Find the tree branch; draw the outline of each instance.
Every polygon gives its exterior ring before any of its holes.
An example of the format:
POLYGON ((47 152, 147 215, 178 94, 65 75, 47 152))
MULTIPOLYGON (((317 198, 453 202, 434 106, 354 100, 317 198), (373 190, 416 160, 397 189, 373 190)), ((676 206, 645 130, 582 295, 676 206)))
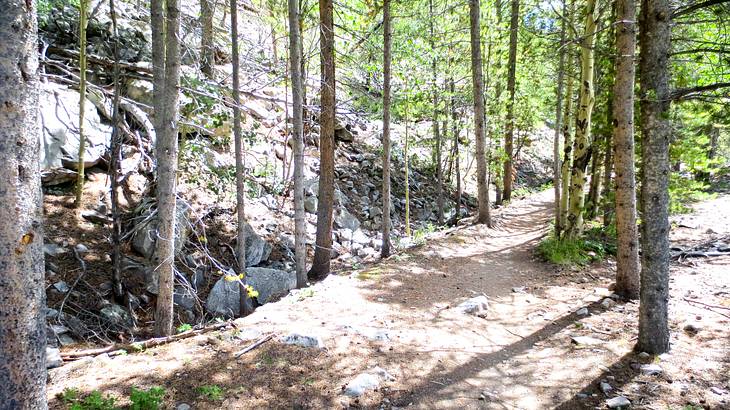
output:
POLYGON ((689 14, 697 10, 708 7, 721 4, 730 2, 730 0, 707 0, 702 2, 692 4, 675 10, 671 17, 674 19, 689 14))
POLYGON ((730 87, 730 82, 722 82, 702 86, 690 87, 677 89, 671 92, 669 96, 669 100, 674 101, 685 100, 691 98, 688 96, 706 91, 711 91, 730 87))

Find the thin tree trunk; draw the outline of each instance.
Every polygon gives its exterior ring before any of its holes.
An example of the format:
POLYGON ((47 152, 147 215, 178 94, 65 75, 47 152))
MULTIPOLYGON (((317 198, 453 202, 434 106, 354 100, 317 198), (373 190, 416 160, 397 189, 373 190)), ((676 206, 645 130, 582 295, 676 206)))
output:
POLYGON ((118 49, 118 27, 114 0, 109 0, 110 14, 112 25, 114 64, 113 71, 114 93, 112 112, 112 133, 110 147, 111 157, 109 168, 111 191, 112 231, 111 237, 112 247, 112 278, 114 297, 118 303, 122 303, 125 295, 122 280, 121 255, 121 219, 119 209, 118 191, 119 185, 118 181, 122 159, 122 143, 119 130, 119 107, 121 95, 120 64, 118 49))
POLYGON ((636 31, 636 7, 635 0, 616 0, 616 69, 612 108, 613 122, 613 140, 615 149, 616 189, 615 196, 617 243, 617 271, 615 292, 625 298, 636 299, 639 295, 639 274, 638 233, 636 223, 636 201, 634 161, 634 98, 636 31))
MULTIPOLYGON (((603 166, 604 164, 603 177, 603 189, 601 193, 599 202, 600 202, 603 213, 603 223, 604 227, 608 227, 611 224, 614 211, 614 206, 610 198, 612 181, 613 165, 613 139, 612 134, 607 134, 605 138, 605 148, 603 166)), ((614 116, 611 114, 613 110, 612 104, 609 103, 608 107, 609 115, 614 116)))
POLYGON ((433 0, 429 0, 430 45, 433 55, 431 63, 432 67, 432 99, 433 109, 432 128, 436 153, 435 157, 437 182, 437 223, 443 226, 444 216, 443 177, 442 160, 442 142, 439 128, 438 117, 439 119, 438 104, 437 69, 437 61, 435 47, 434 21, 435 17, 434 15, 433 0))
POLYGON ((0 18, 0 38, 4 39, 0 46, 0 107, 0 204, 0 280, 0 383, 0 409, 46 409, 46 334, 43 244, 43 222, 40 172, 39 127, 39 92, 36 9, 32 3, 17 1, 5 1, 0 18))
POLYGON ((460 164, 460 159, 458 119, 455 102, 455 83, 453 77, 449 79, 450 101, 450 107, 452 123, 452 129, 454 149, 454 168, 456 180, 455 216, 455 224, 458 224, 460 217, 462 190, 460 164))
POLYGON ((514 107, 516 80, 516 66, 517 38, 519 22, 519 0, 511 0, 510 40, 509 44, 508 71, 507 88, 509 95, 509 99, 507 103, 506 131, 505 138, 505 157, 503 175, 503 192, 502 201, 509 201, 511 198, 513 180, 513 152, 514 126, 514 107))
POLYGON ((404 165, 405 187, 405 233, 406 237, 411 237, 410 220, 410 193, 409 170, 409 115, 408 111, 409 109, 409 97, 408 82, 406 77, 404 86, 405 88, 404 92, 405 96, 404 123, 405 127, 404 150, 404 165))
POLYGON ((383 207, 382 212, 382 237, 381 258, 387 258, 390 254, 390 227, 391 223, 390 212, 391 195, 390 174, 390 155, 391 157, 390 122, 391 88, 391 53, 392 41, 390 7, 390 0, 383 0, 383 35, 384 39, 383 90, 383 149, 382 166, 383 170, 382 181, 383 181, 382 192, 383 207))
POLYGON ((573 138, 571 125, 573 116, 573 88, 574 80, 572 68, 575 61, 569 48, 566 52, 569 56, 566 86, 565 105, 563 127, 563 157, 561 165, 561 188, 560 211, 560 223, 556 228, 556 237, 561 238, 567 226, 568 211, 570 192, 570 172, 572 168, 572 160, 573 138))
POLYGON ((566 29, 567 23, 565 19, 567 15, 567 0, 563 0, 563 6, 562 11, 564 18, 561 22, 560 47, 556 99, 556 119, 554 127, 553 156, 553 170, 554 202, 555 230, 558 237, 562 231, 561 220, 560 216, 561 212, 561 187, 560 158, 561 144, 560 135, 563 110, 562 112, 563 91, 565 72, 565 59, 567 51, 566 36, 566 29))
POLYGON ((79 23, 79 121, 78 129, 79 135, 79 144, 77 170, 77 176, 75 206, 80 208, 82 198, 85 175, 85 166, 84 162, 85 150, 85 138, 84 129, 86 90, 87 83, 86 80, 86 71, 87 67, 86 50, 87 38, 88 0, 80 0, 79 5, 80 20, 79 23))
POLYGON ((640 54, 642 156, 641 201, 642 221, 641 250, 641 276, 638 350, 654 354, 664 353, 670 349, 668 321, 669 275, 668 207, 669 203, 668 186, 670 172, 669 145, 671 131, 667 116, 669 105, 669 87, 668 56, 670 48, 671 26, 671 11, 668 0, 643 0, 641 7, 640 54))
POLYGON ((164 79, 164 86, 161 97, 161 115, 158 124, 162 128, 156 132, 157 138, 156 152, 158 165, 157 170, 158 234, 156 244, 155 259, 159 280, 159 284, 155 320, 155 335, 159 337, 172 334, 173 326, 174 263, 175 253, 176 177, 178 143, 177 128, 177 114, 180 61, 180 46, 179 42, 180 20, 179 0, 167 0, 165 21, 167 25, 165 32, 164 79))
POLYGON ((484 91, 482 71, 481 41, 480 34, 480 4, 479 0, 469 0, 470 16, 471 58, 473 90, 475 134, 476 146, 477 177, 478 197, 478 214, 475 222, 491 226, 491 222, 488 190, 486 177, 485 135, 484 130, 485 108, 483 95, 484 91))
POLYGON ((588 220, 594 219, 596 214, 597 204, 599 198, 602 168, 600 147, 605 140, 605 137, 598 136, 593 144, 593 154, 591 160, 591 178, 589 186, 589 190, 586 202, 585 213, 588 220))
POLYGON ((294 201, 295 237, 295 259, 297 283, 298 288, 305 287, 307 283, 306 266, 306 235, 303 180, 304 176, 304 155, 303 122, 302 45, 300 26, 300 15, 299 0, 288 0, 288 5, 290 53, 290 69, 293 106, 293 132, 294 190, 293 197, 294 201))
POLYGON ((580 98, 576 120, 576 131, 573 152, 573 164, 571 174, 571 182, 567 231, 568 237, 574 238, 580 235, 583 229, 583 215, 585 195, 586 173, 592 152, 591 139, 591 119, 593 107, 595 101, 594 92, 594 68, 595 58, 594 51, 596 35, 596 27, 597 13, 596 0, 588 0, 586 5, 585 28, 584 34, 581 44, 581 75, 580 98))
POLYGON ((215 53, 213 29, 213 18, 215 11, 215 0, 200 0, 201 41, 200 61, 201 67, 200 65, 201 72, 209 78, 213 79, 213 68, 215 64, 215 53))
POLYGON ((330 271, 332 240, 332 220, 334 196, 334 161, 335 141, 334 134, 335 112, 335 78, 334 43, 333 0, 319 0, 320 18, 320 43, 322 84, 321 88, 320 139, 320 173, 318 195, 316 246, 312 267, 308 273, 309 277, 315 279, 324 278, 330 271))
POLYGON ((234 114, 234 142, 236 170, 237 238, 236 248, 240 289, 240 315, 245 316, 253 312, 253 305, 248 295, 248 288, 246 284, 246 262, 247 258, 246 241, 245 188, 245 155, 242 137, 240 105, 241 107, 240 92, 240 65, 238 31, 238 13, 237 0, 230 0, 231 37, 232 59, 232 94, 234 102, 233 110, 234 114))

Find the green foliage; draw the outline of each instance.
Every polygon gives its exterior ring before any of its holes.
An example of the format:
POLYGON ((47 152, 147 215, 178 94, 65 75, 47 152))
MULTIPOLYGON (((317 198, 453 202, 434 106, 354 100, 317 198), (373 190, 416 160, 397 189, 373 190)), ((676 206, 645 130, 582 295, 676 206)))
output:
POLYGON ((421 228, 415 230, 413 236, 413 240, 414 244, 419 245, 423 245, 426 243, 426 239, 428 235, 436 231, 436 227, 432 223, 428 223, 427 225, 421 228))
POLYGON ((616 255, 616 237, 615 226, 611 225, 607 228, 597 225, 588 228, 585 232, 583 237, 575 239, 561 238, 557 238, 553 235, 542 241, 538 246, 537 251, 544 259, 552 263, 565 266, 582 265, 586 265, 592 262, 604 259, 608 255, 616 255))
POLYGON ((130 394, 131 405, 130 406, 130 410, 157 410, 159 409, 166 391, 160 387, 153 387, 148 390, 140 390, 133 387, 130 394))
POLYGON ((116 410, 120 408, 115 405, 116 399, 108 396, 104 396, 98 390, 94 390, 85 397, 82 398, 80 391, 74 388, 67 388, 59 396, 62 402, 67 405, 68 410, 116 410))
POLYGON ((212 401, 219 401, 223 399, 224 395, 224 391, 220 386, 216 385, 206 385, 197 388, 198 393, 206 399, 212 401))
POLYGON ((176 328, 177 333, 181 333, 192 330, 192 325, 187 323, 184 323, 182 324, 176 328))

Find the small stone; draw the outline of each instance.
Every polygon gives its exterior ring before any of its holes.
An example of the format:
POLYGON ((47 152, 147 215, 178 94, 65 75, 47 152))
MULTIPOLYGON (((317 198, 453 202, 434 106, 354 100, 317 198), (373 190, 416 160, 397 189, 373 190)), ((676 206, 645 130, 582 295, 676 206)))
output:
POLYGON ((579 316, 585 316, 589 315, 589 313, 588 309, 584 307, 585 308, 581 308, 576 311, 576 315, 579 316))
POLYGON ((53 286, 57 291, 61 293, 65 293, 69 292, 70 289, 68 285, 65 281, 61 281, 54 283, 53 286))
POLYGON ((302 347, 324 349, 324 343, 322 339, 319 335, 298 333, 297 332, 293 332, 283 338, 282 342, 286 344, 295 345, 302 347))
POLYGON ((59 367, 64 364, 60 354, 60 350, 58 348, 46 347, 46 365, 47 369, 59 367))
POLYGON ((347 396, 354 397, 358 397, 367 391, 377 389, 383 381, 392 381, 396 379, 385 370, 379 367, 376 367, 369 371, 359 374, 344 387, 344 392, 347 396))
POLYGON ((185 403, 179 403, 175 408, 175 410, 191 410, 192 408, 189 404, 185 403))
POLYGON ((520 287, 513 287, 512 290, 513 293, 526 293, 526 287, 522 286, 520 287))
POLYGON ((698 325, 693 323, 689 323, 684 326, 683 330, 689 334, 690 336, 694 336, 695 335, 701 331, 701 327, 698 325))
POLYGON ((663 373, 663 369, 658 365, 654 364, 645 364, 640 366, 640 370, 642 374, 647 375, 658 375, 662 373, 663 373))
POLYGON ((622 408, 627 407, 631 405, 631 403, 626 397, 622 396, 618 396, 613 398, 606 401, 607 406, 612 409, 622 408))
POLYGON ((83 244, 79 243, 74 248, 79 254, 83 254, 88 252, 89 250, 87 246, 83 244))
POLYGON ((615 305, 615 303, 612 299, 608 298, 606 298, 601 302, 601 306, 606 309, 609 309, 615 305))
POLYGON ((609 383, 605 382, 600 382, 600 387, 601 391, 605 394, 607 394, 613 390, 613 388, 609 383))
POLYGON ((638 354, 638 357, 643 360, 647 360, 651 358, 651 355, 649 353, 645 352, 642 352, 638 354))
POLYGON ((50 242, 43 244, 43 250, 45 255, 51 257, 60 255, 66 253, 67 250, 64 248, 51 242, 50 242))
POLYGON ((578 393, 577 395, 576 393, 576 398, 580 399, 584 399, 588 398, 588 395, 584 393, 578 393))
POLYGON ((488 299, 484 296, 478 296, 467 300, 456 306, 456 310, 462 313, 475 315, 480 316, 485 314, 489 306, 488 299))
POLYGON ((571 338, 572 343, 580 345, 597 345, 605 343, 602 340, 587 336, 576 336, 571 338))

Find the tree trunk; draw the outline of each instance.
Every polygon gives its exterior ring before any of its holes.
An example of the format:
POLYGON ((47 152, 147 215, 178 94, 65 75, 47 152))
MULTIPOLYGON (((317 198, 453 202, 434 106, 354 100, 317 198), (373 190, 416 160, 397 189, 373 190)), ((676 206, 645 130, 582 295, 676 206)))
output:
POLYGON ((433 6, 433 0, 429 0, 430 46, 433 55, 431 63, 432 67, 432 99, 433 111, 432 126, 435 148, 435 156, 437 184, 437 223, 443 226, 444 218, 443 176, 442 161, 442 144, 438 121, 439 117, 438 104, 437 69, 437 61, 435 47, 434 20, 435 18, 433 6))
POLYGON ((300 28, 300 17, 299 0, 288 0, 288 6, 290 53, 290 71, 292 88, 293 112, 293 131, 294 191, 293 195, 295 227, 295 259, 297 282, 297 288, 305 287, 307 283, 306 266, 306 224, 304 204, 304 191, 303 187, 304 171, 303 109, 302 44, 300 28))
POLYGON ((581 76, 580 97, 576 119, 575 140, 573 150, 573 162, 571 174, 571 181, 569 203, 569 211, 567 225, 567 234, 571 239, 581 235, 583 228, 583 214, 585 194, 586 174, 587 167, 592 153, 591 148, 591 119, 594 102, 594 66, 595 60, 594 51, 596 35, 596 27, 597 13, 596 0, 588 0, 586 6, 585 29, 583 38, 581 42, 581 76))
POLYGON ((480 4, 479 0, 469 0, 470 18, 471 60, 473 90, 476 151, 478 199, 478 214, 475 222, 491 226, 488 190, 486 178, 485 135, 484 130, 485 108, 483 95, 484 91, 482 72, 482 67, 480 25, 480 4))
POLYGON ((88 8, 88 0, 80 0, 79 5, 79 13, 80 17, 79 26, 79 120, 78 128, 79 136, 79 144, 77 170, 77 176, 75 206, 80 208, 81 204, 85 176, 84 175, 85 167, 84 163, 85 145, 84 124, 86 93, 86 88, 87 84, 86 77, 87 62, 86 58, 87 30, 88 8))
POLYGON ((404 124, 405 128, 404 149, 404 160, 405 204, 405 234, 408 239, 411 235, 410 222, 410 193, 409 170, 409 126, 408 122, 409 120, 408 116, 409 102, 409 97, 408 82, 406 77, 404 86, 405 102, 404 124))
POLYGON ((600 147, 605 140, 605 137, 598 136, 593 144, 591 163, 591 178, 589 186, 589 190, 586 202, 585 213, 587 219, 590 220, 594 219, 596 214, 597 205, 599 198, 602 168, 600 147))
POLYGON ((509 201, 511 198, 513 180, 513 162, 514 114, 514 109, 516 74, 516 65, 517 39, 519 20, 519 0, 511 0, 510 40, 509 45, 508 70, 507 88, 509 95, 509 99, 507 103, 506 131, 505 138, 505 159, 503 173, 503 192, 502 201, 509 201))
POLYGON ((382 237, 381 258, 387 258, 390 254, 390 230, 391 224, 390 211, 391 195, 390 172, 390 158, 391 154, 390 125, 391 85, 391 55, 392 39, 390 9, 390 0, 383 0, 383 20, 384 54, 383 73, 384 77, 383 84, 383 149, 382 166, 383 170, 382 181, 383 181, 382 192, 383 207, 382 212, 382 237))
POLYGON ((0 153, 0 221, 0 294, 0 384, 0 409, 46 409, 46 334, 43 244, 43 222, 40 171, 39 120, 38 116, 39 92, 36 9, 33 4, 20 1, 6 1, 0 16, 0 36, 3 40, 0 51, 0 153))
MULTIPOLYGON (((612 182, 613 164, 613 139, 612 134, 606 134, 605 143, 603 181, 603 189, 600 196, 600 202, 603 213, 603 223, 604 227, 608 227, 612 222, 614 211, 614 206, 610 198, 612 182)), ((609 115, 612 116, 613 107, 611 103, 609 103, 608 108, 609 115)), ((615 73, 613 77, 615 79, 615 73)))
POLYGON ((643 0, 641 5, 640 32, 640 77, 642 149, 641 208, 642 213, 641 258, 641 275, 638 350, 654 354, 664 353, 669 350, 668 306, 669 290, 669 258, 668 185, 670 172, 669 155, 669 146, 671 131, 667 116, 669 105, 669 86, 668 59, 671 31, 671 12, 668 0, 643 0))
POLYGON ((320 18, 320 52, 322 84, 320 98, 321 102, 320 125, 320 175, 318 193, 316 247, 312 266, 307 275, 313 279, 322 279, 330 272, 330 266, 332 242, 332 222, 334 195, 334 161, 335 141, 334 134, 335 112, 335 86, 334 39, 333 6, 333 0, 319 0, 320 18))
POLYGON ((457 224, 460 219, 460 215, 462 192, 460 160, 458 117, 455 102, 455 83, 453 77, 449 79, 450 99, 450 108, 452 120, 452 127, 454 150, 454 166, 456 181, 455 215, 455 224, 457 224))
MULTIPOLYGON (((156 132, 157 140, 156 144, 157 168, 158 234, 154 259, 159 279, 159 284, 155 320, 155 335, 159 337, 172 335, 173 325, 174 263, 175 253, 176 177, 178 142, 177 134, 178 94, 180 63, 180 50, 179 37, 180 21, 179 0, 167 0, 165 21, 167 26, 164 38, 164 85, 159 97, 160 106, 155 106, 155 112, 160 112, 159 120, 155 125, 160 127, 156 132)), ((153 0, 153 11, 155 8, 154 4, 161 0, 153 0)), ((154 72, 158 73, 158 67, 154 67, 154 72)))
POLYGON ((612 109, 613 121, 613 141, 615 149, 616 190, 615 195, 617 242, 617 260, 616 293, 627 299, 636 299, 639 295, 639 272, 638 233, 636 225, 636 202, 634 160, 634 96, 636 33, 636 7, 635 0, 616 0, 616 69, 612 109))
POLYGON ((560 135, 562 119, 562 113, 563 91, 565 72, 565 59, 567 52, 566 36, 567 0, 563 0, 563 6, 562 11, 564 19, 561 22, 560 46, 557 83, 556 100, 556 119, 554 127, 553 156, 554 210, 556 236, 559 236, 562 231, 560 213, 561 215, 561 189, 560 158, 561 144, 560 135))
POLYGON ((566 86, 565 105, 563 127, 563 157, 561 165, 561 184, 560 213, 560 223, 556 227, 556 237, 561 238, 567 226, 568 210, 570 192, 570 172, 572 168, 572 160, 573 138, 571 124, 572 124, 573 102, 573 88, 574 80, 572 67, 575 60, 569 48, 566 52, 568 55, 568 66, 566 86))
POLYGON ((234 114, 234 142, 236 170, 237 238, 236 248, 240 289, 240 316, 245 316, 253 312, 253 305, 248 295, 248 289, 246 283, 246 243, 245 186, 245 155, 243 143, 241 126, 240 73, 239 43, 238 39, 237 0, 230 0, 232 75, 232 94, 234 102, 233 110, 234 114))
POLYGON ((213 19, 215 7, 215 0, 200 0, 200 13, 201 35, 200 66, 201 72, 207 77, 211 79, 213 78, 213 68, 215 64, 215 55, 213 23, 213 19))

